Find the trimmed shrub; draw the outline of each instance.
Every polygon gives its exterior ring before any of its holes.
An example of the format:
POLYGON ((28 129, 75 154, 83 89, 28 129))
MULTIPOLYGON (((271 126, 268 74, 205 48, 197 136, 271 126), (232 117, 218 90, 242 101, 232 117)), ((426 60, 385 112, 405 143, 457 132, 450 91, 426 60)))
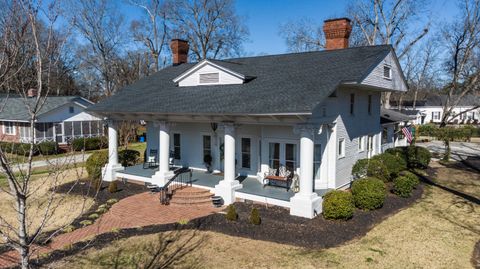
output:
POLYGON ((85 151, 93 150, 97 150, 99 149, 106 148, 108 144, 108 139, 105 137, 91 137, 89 138, 78 138, 73 140, 71 145, 73 150, 76 151, 87 150, 85 151))
POLYGON ((357 161, 352 168, 352 174, 354 179, 356 179, 363 178, 367 176, 367 168, 369 160, 367 159, 361 159, 357 161))
POLYGON ((377 178, 368 177, 368 178, 361 179, 354 181, 351 188, 355 206, 361 209, 367 210, 371 210, 379 208, 383 206, 384 201, 386 197, 386 188, 385 183, 381 180, 377 178))
POLYGON ((431 153, 425 148, 417 146, 411 145, 411 146, 391 148, 386 150, 386 154, 387 153, 394 155, 403 159, 407 164, 408 168, 419 168, 423 169, 427 168, 431 158, 431 153))
MULTIPOLYGON (((391 154, 387 153, 383 153, 373 157, 372 160, 377 160, 384 164, 387 169, 388 173, 388 177, 389 181, 391 181, 398 176, 400 172, 407 169, 407 164, 405 160, 398 156, 391 154)), ((374 176, 375 178, 374 174, 369 176, 374 176)))
POLYGON ((353 197, 351 193, 346 191, 334 190, 327 193, 323 198, 323 216, 327 219, 338 219, 347 220, 353 217, 354 212, 355 208, 353 197))
POLYGON ((112 198, 106 201, 107 205, 112 205, 118 202, 118 199, 112 198))
POLYGON ((95 213, 93 213, 89 215, 88 218, 91 219, 95 219, 99 218, 99 214, 95 213))
POLYGON ((124 149, 126 150, 121 150, 118 154, 119 161, 123 167, 136 165, 139 161, 140 157, 140 152, 134 150, 124 149))
POLYGON ((88 226, 89 225, 93 224, 94 223, 90 220, 84 220, 79 223, 84 227, 88 226))
POLYGON ((89 178, 92 182, 92 183, 98 190, 101 186, 102 178, 102 169, 108 162, 108 152, 104 151, 98 151, 100 152, 95 152, 87 159, 86 164, 86 169, 89 176, 89 178))
POLYGON ((36 145, 40 154, 45 155, 51 155, 58 154, 59 150, 58 145, 56 142, 43 142, 36 145))
POLYGON ((405 198, 407 198, 411 196, 414 187, 414 183, 410 178, 403 176, 398 176, 394 181, 394 183, 393 192, 399 196, 405 198))
POLYGON ((400 174, 400 176, 403 176, 409 178, 410 181, 411 179, 414 188, 416 188, 420 183, 420 181, 417 175, 409 171, 402 171, 400 174))
POLYGON ((234 205, 232 204, 228 206, 227 209, 226 219, 230 221, 237 221, 238 219, 238 214, 236 213, 236 209, 234 205))
POLYGON ((103 208, 99 208, 94 212, 98 214, 103 214, 109 211, 107 210, 109 209, 103 208))
POLYGON ((70 225, 67 226, 62 229, 62 232, 67 233, 73 232, 76 228, 74 227, 76 226, 70 225))
POLYGON ((387 168, 380 160, 376 159, 370 159, 368 163, 367 170, 367 176, 380 179, 385 182, 389 181, 389 171, 387 168))
POLYGON ((251 221, 249 222, 255 225, 259 225, 261 224, 261 220, 260 215, 258 209, 254 207, 255 208, 252 208, 249 220, 251 221))
POLYGON ((109 183, 108 190, 110 193, 114 193, 118 191, 117 181, 113 181, 109 183))

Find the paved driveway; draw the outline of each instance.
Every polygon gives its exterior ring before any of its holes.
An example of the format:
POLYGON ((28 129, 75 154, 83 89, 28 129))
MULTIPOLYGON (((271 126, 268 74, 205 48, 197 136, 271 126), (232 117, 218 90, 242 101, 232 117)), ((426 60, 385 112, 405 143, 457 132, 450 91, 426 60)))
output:
MULTIPOLYGON (((480 143, 460 142, 451 142, 450 146, 451 148, 451 158, 458 161, 467 159, 469 157, 476 158, 480 158, 480 143)), ((445 152, 445 148, 443 142, 437 141, 432 141, 425 143, 417 143, 417 145, 422 146, 428 148, 432 152, 442 154, 445 152)))

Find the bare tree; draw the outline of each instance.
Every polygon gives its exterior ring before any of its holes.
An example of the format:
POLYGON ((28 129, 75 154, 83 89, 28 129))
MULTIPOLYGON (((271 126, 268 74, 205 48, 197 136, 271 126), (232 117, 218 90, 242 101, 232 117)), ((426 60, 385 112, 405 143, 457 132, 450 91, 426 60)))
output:
POLYGON ((236 13, 234 7, 234 2, 231 0, 190 0, 186 1, 180 0, 172 0, 171 5, 172 14, 171 18, 173 26, 173 36, 186 39, 190 42, 190 48, 194 59, 199 60, 209 58, 215 59, 239 55, 242 51, 242 45, 248 35, 248 31, 241 19, 236 13))
MULTIPOLYGON (((32 185, 33 180, 32 175, 33 171, 32 166, 33 157, 37 150, 34 139, 30 139, 26 151, 26 162, 20 165, 0 147, 0 157, 1 173, 5 175, 8 187, 0 187, 0 193, 5 193, 8 197, 3 203, 9 203, 16 218, 14 220, 7 218, 4 211, 0 216, 0 244, 5 244, 15 249, 19 254, 19 262, 22 268, 29 268, 33 245, 40 240, 40 236, 49 225, 57 209, 64 203, 65 195, 57 195, 54 190, 59 184, 63 176, 63 164, 51 163, 49 173, 40 186, 47 189, 40 202, 32 203, 32 199, 40 189, 32 185)), ((39 1, 13 1, 8 4, 7 9, 8 17, 3 19, 0 31, 3 36, 3 42, 10 42, 8 51, 15 52, 23 50, 25 46, 34 46, 34 57, 29 59, 35 68, 34 77, 25 79, 34 80, 38 95, 34 97, 27 97, 26 89, 15 89, 15 93, 21 97, 25 108, 28 112, 30 125, 29 134, 31 138, 35 137, 35 128, 33 128, 40 110, 42 109, 50 92, 49 84, 51 80, 52 68, 61 59, 52 57, 61 53, 52 53, 53 50, 61 50, 65 40, 55 40, 54 28, 57 24, 58 16, 58 10, 54 1, 45 8, 39 1), (48 22, 44 24, 40 22, 40 17, 48 22), (40 30, 45 26, 45 31, 40 30), (30 38, 25 39, 29 34, 30 38), (26 42, 33 42, 31 45, 26 42)), ((0 85, 7 85, 12 77, 16 76, 21 69, 17 70, 10 69, 7 76, 0 76, 0 85)), ((6 63, 2 68, 8 69, 8 63, 16 59, 16 54, 4 53, 2 57, 2 63, 6 63)), ((8 101, 8 95, 3 101, 2 108, 8 101)), ((20 68, 25 68, 25 65, 20 65, 20 68)))
POLYGON ((446 98, 443 108, 442 117, 440 127, 444 127, 451 120, 469 111, 480 108, 480 104, 476 104, 469 110, 464 111, 455 115, 452 114, 454 108, 463 100, 466 95, 480 92, 480 0, 462 0, 461 7, 462 11, 460 17, 443 32, 443 41, 446 46, 447 54, 447 58, 445 63, 447 67, 446 71, 448 78, 445 88, 446 98))
POLYGON ((124 35, 122 32, 124 24, 123 18, 117 10, 112 2, 105 0, 93 1, 87 0, 69 1, 65 8, 69 8, 69 14, 72 14, 74 25, 83 38, 88 41, 88 47, 82 51, 83 62, 87 64, 101 76, 102 88, 104 95, 109 96, 113 94, 116 89, 113 79, 112 61, 116 58, 119 52, 119 46, 122 45, 124 35), (75 12, 70 11, 75 9, 75 12))
POLYGON ((324 36, 322 28, 320 26, 316 26, 314 22, 310 19, 305 18, 298 21, 290 21, 284 24, 280 25, 280 29, 279 33, 285 40, 287 47, 288 51, 297 52, 313 51, 317 51, 323 49, 325 44, 324 36))
MULTIPOLYGON (((148 49, 149 52, 154 61, 154 68, 155 72, 159 71, 160 64, 159 60, 165 47, 168 36, 167 17, 167 6, 161 0, 148 0, 150 1, 131 0, 130 3, 135 6, 141 8, 146 17, 141 20, 136 20, 132 21, 131 26, 132 33, 135 41, 139 42, 148 49)), ((165 62, 161 65, 164 66, 165 62)))

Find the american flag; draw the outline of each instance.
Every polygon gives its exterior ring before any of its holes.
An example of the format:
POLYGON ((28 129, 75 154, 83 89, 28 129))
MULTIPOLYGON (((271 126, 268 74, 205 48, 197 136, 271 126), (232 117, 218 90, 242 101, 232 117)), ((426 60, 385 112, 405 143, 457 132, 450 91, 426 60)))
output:
POLYGON ((413 138, 412 135, 412 134, 409 129, 408 127, 403 127, 401 130, 403 134, 404 134, 407 139, 408 143, 411 143, 413 138))

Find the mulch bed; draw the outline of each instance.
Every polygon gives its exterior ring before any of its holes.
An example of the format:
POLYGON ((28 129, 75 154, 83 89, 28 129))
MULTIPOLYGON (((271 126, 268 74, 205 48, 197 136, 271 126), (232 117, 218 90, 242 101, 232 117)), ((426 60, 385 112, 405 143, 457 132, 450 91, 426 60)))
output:
POLYGON ((362 237, 378 223, 402 209, 414 203, 423 194, 423 185, 421 184, 414 191, 410 198, 401 198, 391 193, 388 194, 383 207, 379 209, 371 211, 356 210, 353 218, 347 221, 341 221, 327 220, 320 216, 313 219, 308 219, 291 216, 288 209, 275 206, 268 206, 250 203, 235 203, 235 207, 240 219, 236 222, 227 221, 223 214, 216 214, 208 216, 202 219, 199 229, 213 231, 235 236, 244 237, 259 240, 269 241, 311 248, 327 248, 340 245, 355 238, 362 237), (250 212, 254 206, 258 209, 261 217, 262 225, 254 225, 249 223, 250 212))

